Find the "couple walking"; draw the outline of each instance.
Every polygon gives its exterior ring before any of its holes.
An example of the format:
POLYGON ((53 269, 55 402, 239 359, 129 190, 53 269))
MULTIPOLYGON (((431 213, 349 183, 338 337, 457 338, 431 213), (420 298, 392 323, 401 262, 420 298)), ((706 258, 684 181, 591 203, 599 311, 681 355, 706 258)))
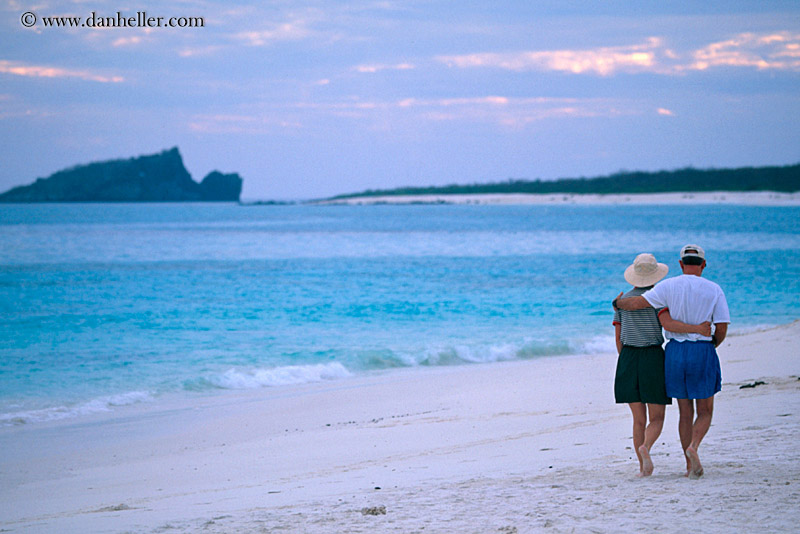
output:
POLYGON ((654 468, 649 452, 662 430, 666 406, 675 398, 679 408, 679 435, 686 459, 687 477, 698 478, 704 473, 697 451, 711 424, 714 395, 721 390, 721 372, 716 349, 725 338, 730 317, 724 293, 717 284, 702 278, 702 273, 706 266, 705 253, 701 247, 691 244, 681 249, 679 262, 683 275, 663 280, 669 269, 664 263, 658 263, 652 254, 640 254, 625 272, 625 278, 634 288, 614 300, 614 321, 616 342, 619 355, 614 386, 616 403, 628 403, 633 417, 633 440, 640 467, 639 476, 650 476, 654 468), (662 326, 668 342, 663 350, 662 326))

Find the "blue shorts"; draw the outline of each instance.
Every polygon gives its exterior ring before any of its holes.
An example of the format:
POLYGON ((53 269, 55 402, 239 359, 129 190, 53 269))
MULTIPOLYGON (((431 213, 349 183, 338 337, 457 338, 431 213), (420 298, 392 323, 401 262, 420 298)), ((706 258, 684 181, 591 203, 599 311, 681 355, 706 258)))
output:
POLYGON ((718 357, 713 343, 709 341, 686 341, 680 342, 671 339, 665 347, 665 372, 666 392, 669 397, 680 399, 705 399, 711 397, 721 390, 721 371, 718 357))

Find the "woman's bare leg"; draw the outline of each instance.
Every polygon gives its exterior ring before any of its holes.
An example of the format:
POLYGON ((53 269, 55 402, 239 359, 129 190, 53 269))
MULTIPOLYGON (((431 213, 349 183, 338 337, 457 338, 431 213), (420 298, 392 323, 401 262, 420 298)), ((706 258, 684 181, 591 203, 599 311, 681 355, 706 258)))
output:
POLYGON ((649 452, 662 432, 666 406, 655 404, 648 404, 647 409, 649 413, 649 422, 645 429, 643 443, 638 446, 637 449, 641 464, 641 476, 649 476, 653 473, 654 467, 649 452))
POLYGON ((645 442, 645 434, 647 422, 647 408, 645 404, 637 402, 629 404, 633 418, 633 436, 634 450, 638 458, 640 471, 639 476, 644 476, 644 460, 641 454, 640 449, 645 442))

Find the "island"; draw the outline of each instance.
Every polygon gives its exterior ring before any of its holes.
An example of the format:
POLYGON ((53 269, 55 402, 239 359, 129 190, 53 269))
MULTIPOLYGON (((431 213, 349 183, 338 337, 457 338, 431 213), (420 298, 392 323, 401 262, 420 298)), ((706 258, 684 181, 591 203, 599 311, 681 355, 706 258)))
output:
POLYGON ((139 156, 135 158, 112 160, 81 165, 59 171, 46 178, 40 178, 30 185, 14 187, 0 195, 0 202, 13 203, 69 202, 134 202, 239 201, 243 180, 237 173, 224 174, 218 171, 212 171, 199 183, 194 181, 184 165, 178 148, 174 147, 156 154, 139 156))
POLYGON ((393 197, 412 198, 416 200, 435 199, 440 203, 446 203, 443 199, 484 195, 602 195, 689 194, 719 192, 738 193, 796 193, 800 191, 800 164, 783 166, 747 167, 724 169, 702 169, 688 168, 670 171, 647 172, 639 171, 621 171, 612 175, 590 178, 564 178, 553 180, 537 180, 514 179, 502 182, 421 187, 404 187, 381 190, 367 190, 362 192, 345 194, 319 200, 318 203, 362 202, 377 198, 382 202, 390 202, 393 197))

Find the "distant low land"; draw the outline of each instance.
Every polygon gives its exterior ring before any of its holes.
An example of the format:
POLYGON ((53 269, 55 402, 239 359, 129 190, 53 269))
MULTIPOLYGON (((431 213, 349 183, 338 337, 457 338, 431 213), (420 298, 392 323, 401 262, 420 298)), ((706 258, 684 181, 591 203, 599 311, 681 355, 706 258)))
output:
POLYGON ((369 190, 362 192, 335 196, 324 200, 331 203, 357 199, 403 197, 423 198, 433 196, 441 197, 464 195, 548 195, 556 194, 589 195, 655 194, 660 193, 759 192, 794 193, 800 191, 800 164, 786 166, 748 167, 729 169, 700 169, 688 168, 671 171, 647 172, 621 172, 607 176, 592 178, 566 178, 554 180, 511 180, 495 183, 422 187, 405 187, 382 190, 369 190))
MULTIPOLYGON (((503 182, 369 190, 310 201, 314 204, 440 203, 498 203, 626 201, 625 195, 634 195, 639 202, 660 203, 667 197, 673 201, 731 201, 731 198, 755 201, 800 203, 800 164, 781 166, 747 167, 728 169, 684 169, 658 172, 622 171, 611 175, 592 178, 565 178, 553 180, 511 179, 503 182)), ((174 147, 156 154, 80 165, 57 172, 46 178, 40 178, 30 185, 18 186, 0 194, 0 203, 75 202, 133 202, 240 201, 243 180, 237 173, 225 174, 218 171, 211 172, 199 183, 194 181, 186 169, 178 148, 174 147)), ((257 201, 250 205, 291 204, 295 202, 257 201)))
POLYGON ((239 201, 243 180, 237 173, 225 174, 218 171, 211 172, 199 183, 194 181, 184 165, 178 147, 155 154, 128 159, 113 160, 80 165, 57 172, 46 178, 40 178, 30 185, 14 187, 0 195, 0 202, 13 203, 69 202, 172 202, 195 201, 239 201))

